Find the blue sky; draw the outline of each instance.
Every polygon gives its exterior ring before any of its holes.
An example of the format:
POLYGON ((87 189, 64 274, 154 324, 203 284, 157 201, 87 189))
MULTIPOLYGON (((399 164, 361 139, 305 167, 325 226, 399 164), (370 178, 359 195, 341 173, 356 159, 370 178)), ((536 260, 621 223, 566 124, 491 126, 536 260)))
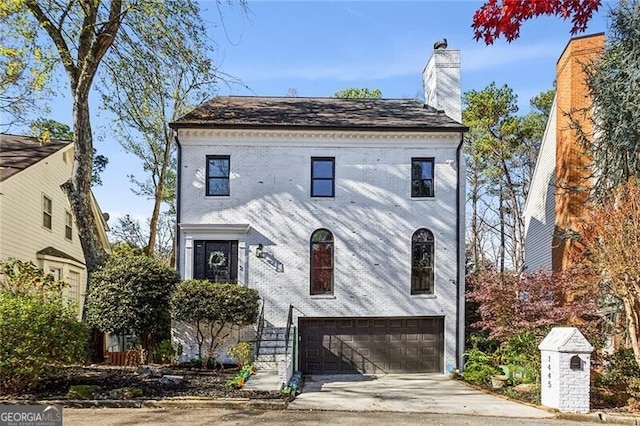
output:
MULTIPOLYGON (((222 71, 242 81, 242 85, 221 85, 218 94, 274 96, 285 96, 290 89, 295 89, 298 96, 332 96, 336 91, 351 87, 379 88, 385 98, 417 97, 422 91, 421 74, 436 40, 446 36, 449 48, 461 50, 462 91, 480 90, 495 81, 498 85, 507 84, 518 94, 521 112, 527 113, 529 99, 542 91, 552 88, 556 61, 570 38, 571 23, 554 17, 536 19, 524 24, 519 39, 509 44, 500 40, 490 47, 475 41, 470 27, 473 13, 483 2, 477 1, 416 1, 410 2, 388 1, 249 1, 249 12, 246 16, 237 8, 223 7, 221 21, 215 1, 204 1, 203 5, 211 39, 218 45, 214 59, 222 71)), ((103 185, 94 189, 100 205, 112 218, 128 213, 138 218, 147 217, 151 211, 151 203, 134 196, 129 189, 128 174, 141 175, 137 160, 131 155, 125 154, 116 141, 107 135, 96 143, 99 152, 109 157, 110 162, 103 176, 103 185)), ((604 2, 603 8, 591 21, 587 34, 605 31, 607 27, 607 12, 613 2, 604 2)), ((94 130, 104 133, 108 123, 93 103, 94 130)), ((54 118, 70 124, 70 119, 62 115, 54 118)))

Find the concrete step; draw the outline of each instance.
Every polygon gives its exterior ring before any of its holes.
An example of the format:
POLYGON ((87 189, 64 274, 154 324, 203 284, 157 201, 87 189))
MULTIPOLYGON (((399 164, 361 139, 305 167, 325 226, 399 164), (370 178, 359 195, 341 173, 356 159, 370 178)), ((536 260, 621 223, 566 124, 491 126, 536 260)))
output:
POLYGON ((264 327, 263 329, 263 333, 267 332, 271 332, 286 333, 287 328, 285 327, 264 327))
POLYGON ((258 357, 262 356, 279 355, 284 355, 292 351, 289 351, 283 347, 281 348, 260 348, 259 353, 256 353, 258 357))
MULTIPOLYGON (((272 341, 279 340, 286 340, 286 334, 284 333, 263 333, 261 337, 261 340, 265 341, 266 340, 274 340, 272 341)), ((290 338, 292 337, 291 335, 290 338)))
POLYGON ((276 362, 284 360, 286 360, 287 356, 287 354, 263 354, 258 356, 257 356, 255 360, 256 363, 264 362, 269 363, 276 362))
POLYGON ((262 361, 256 360, 254 364, 259 370, 273 370, 277 371, 278 367, 278 361, 262 361))
POLYGON ((242 389, 246 390, 261 391, 279 391, 282 386, 278 374, 277 365, 275 368, 263 369, 258 366, 256 373, 251 375, 244 385, 242 389))
MULTIPOLYGON (((260 348, 268 348, 283 347, 287 346, 285 340, 262 340, 260 343, 260 348)), ((291 344, 289 344, 290 348, 291 344)))

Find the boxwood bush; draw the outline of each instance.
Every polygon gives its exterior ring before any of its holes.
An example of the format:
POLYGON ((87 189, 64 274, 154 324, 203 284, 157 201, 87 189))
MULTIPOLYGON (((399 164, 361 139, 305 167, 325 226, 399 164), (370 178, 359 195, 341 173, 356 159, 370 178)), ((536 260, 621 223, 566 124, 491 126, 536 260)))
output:
POLYGON ((87 317, 89 324, 97 327, 102 331, 114 334, 132 334, 138 337, 139 342, 148 354, 154 344, 158 344, 165 338, 170 326, 170 297, 179 277, 175 270, 167 266, 160 260, 123 247, 115 247, 113 253, 102 267, 91 275, 91 288, 87 297, 87 317))

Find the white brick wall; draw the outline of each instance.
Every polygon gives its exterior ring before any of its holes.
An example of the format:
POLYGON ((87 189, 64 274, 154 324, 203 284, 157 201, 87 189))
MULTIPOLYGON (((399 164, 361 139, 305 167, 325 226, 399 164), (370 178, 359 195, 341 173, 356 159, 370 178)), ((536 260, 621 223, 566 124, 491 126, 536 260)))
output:
POLYGON ((578 354, 583 363, 583 370, 570 370, 570 359, 577 354, 569 353, 543 351, 541 354, 542 358, 541 401, 542 405, 555 408, 562 412, 585 413, 590 411, 590 354, 578 354))
POLYGON ((216 234, 213 229, 180 232, 179 265, 183 278, 190 278, 191 249, 184 249, 187 239, 239 239, 239 282, 258 289, 265 304, 265 317, 272 325, 284 327, 290 303, 295 307, 294 316, 322 317, 361 316, 440 316, 445 318, 445 371, 456 366, 456 249, 456 148, 459 142, 459 134, 416 138, 391 138, 376 136, 371 138, 345 139, 336 136, 302 134, 295 138, 285 136, 279 138, 206 135, 202 132, 191 131, 187 134, 181 133, 181 189, 180 224, 250 224, 249 232, 216 234), (333 233, 335 243, 334 296, 309 296, 309 249, 311 232, 319 228, 327 228, 333 233), (421 227, 431 229, 435 238, 435 294, 431 296, 411 296, 410 291, 411 235, 421 227), (312 156, 335 157, 335 199, 310 198, 310 160, 312 156), (230 155, 230 197, 206 197, 205 192, 205 159, 207 155, 230 155), (431 199, 412 199, 410 195, 411 157, 435 157, 435 197, 431 199), (266 259, 257 259, 254 251, 258 243, 263 243, 266 259), (267 259, 284 265, 280 273, 267 259))
POLYGON ((580 332, 576 328, 566 327, 556 327, 550 333, 540 344, 541 354, 541 403, 546 406, 556 408, 562 412, 583 413, 590 412, 590 355, 593 348, 580 332), (571 369, 571 359, 575 356, 579 356, 581 363, 582 369, 571 369))

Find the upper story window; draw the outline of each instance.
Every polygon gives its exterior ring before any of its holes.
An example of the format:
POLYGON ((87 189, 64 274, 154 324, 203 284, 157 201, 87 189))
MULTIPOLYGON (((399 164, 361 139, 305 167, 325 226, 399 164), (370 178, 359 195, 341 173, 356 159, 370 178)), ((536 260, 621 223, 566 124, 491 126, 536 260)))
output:
POLYGON ((335 158, 331 157, 311 157, 311 197, 334 197, 335 179, 335 158))
POLYGON ((310 295, 333 295, 334 241, 332 233, 325 229, 319 229, 314 231, 311 237, 310 258, 310 265, 311 269, 310 274, 311 279, 310 290, 310 295))
POLYGON ((69 240, 72 240, 73 220, 73 218, 70 212, 66 211, 65 214, 65 238, 69 240))
POLYGON ((230 195, 229 175, 230 173, 230 156, 207 156, 206 177, 207 175, 206 188, 206 192, 207 196, 226 196, 230 195))
POLYGON ((413 234, 412 241, 412 263, 411 286, 411 294, 434 294, 434 237, 432 232, 424 228, 418 230, 413 234))
POLYGON ((434 158, 412 158, 411 182, 411 197, 434 197, 434 158))
POLYGON ((52 230, 52 201, 48 196, 43 196, 43 203, 42 212, 43 210, 42 223, 43 227, 52 230))

